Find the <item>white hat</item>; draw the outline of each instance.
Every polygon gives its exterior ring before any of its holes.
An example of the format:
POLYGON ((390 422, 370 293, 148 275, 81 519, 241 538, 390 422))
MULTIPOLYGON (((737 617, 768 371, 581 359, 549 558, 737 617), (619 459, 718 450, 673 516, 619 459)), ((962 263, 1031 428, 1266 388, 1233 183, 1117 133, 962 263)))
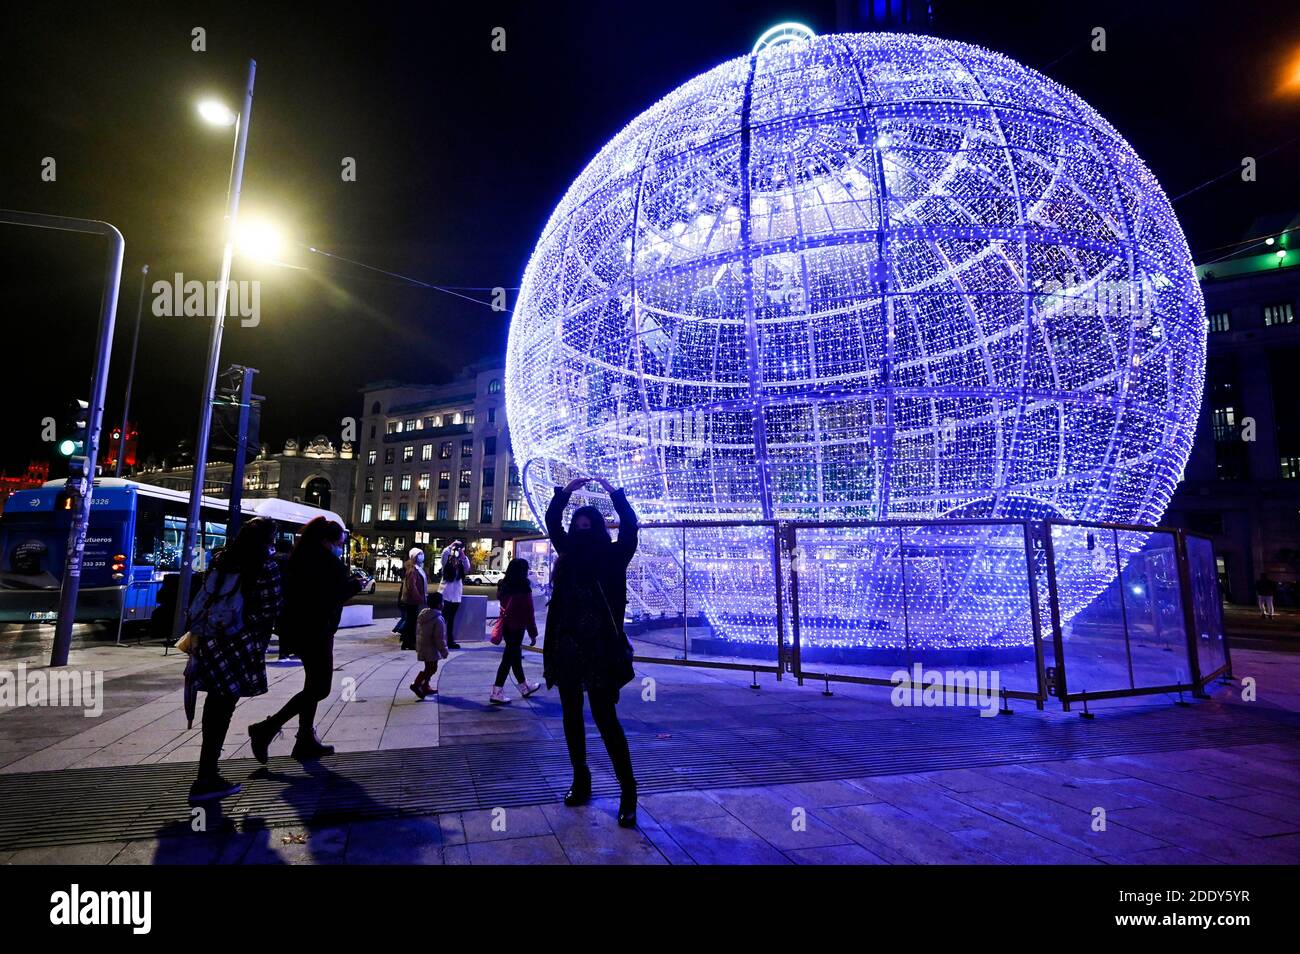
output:
POLYGON ((416 559, 417 555, 421 555, 424 553, 422 549, 418 547, 412 547, 408 553, 408 558, 413 560, 416 559))

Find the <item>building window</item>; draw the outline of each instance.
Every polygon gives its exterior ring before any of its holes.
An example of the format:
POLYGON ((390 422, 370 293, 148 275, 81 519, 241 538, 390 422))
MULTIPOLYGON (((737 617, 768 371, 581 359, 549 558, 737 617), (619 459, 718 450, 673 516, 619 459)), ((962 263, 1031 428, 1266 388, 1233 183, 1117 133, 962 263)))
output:
POLYGON ((373 475, 368 475, 365 479, 365 492, 369 493, 374 491, 375 480, 373 475))
POLYGON ((508 472, 508 486, 513 487, 518 487, 521 485, 520 480, 520 473, 517 467, 513 464, 510 464, 508 472))
POLYGON ((452 452, 452 442, 448 441, 440 443, 439 454, 440 459, 450 459, 452 452))
POLYGON ((377 461, 377 452, 374 448, 368 451, 367 460, 367 464, 371 466, 375 465, 377 461))
POLYGON ((1210 332, 1226 332, 1230 330, 1230 314, 1226 311, 1211 314, 1207 316, 1207 330, 1210 332))
POLYGON ((1281 475, 1282 479, 1300 479, 1300 457, 1291 456, 1281 458, 1280 465, 1281 475))
POLYGON ((384 521, 391 520, 392 518, 392 507, 391 503, 386 502, 381 504, 380 515, 380 519, 384 521))
POLYGON ((473 410, 469 410, 464 413, 463 418, 465 425, 473 425, 475 422, 475 413, 473 410))
POLYGON ((469 508, 470 506, 468 501, 459 501, 457 505, 457 521, 467 521, 469 518, 469 508))
POLYGON ((434 418, 432 416, 424 417, 424 428, 429 429, 435 426, 434 422, 434 418))
POLYGON ((444 423, 443 416, 441 415, 436 415, 431 418, 433 422, 431 426, 434 427, 442 427, 444 423))
POLYGON ((397 433, 399 429, 399 422, 395 421, 388 421, 386 427, 386 434, 392 434, 397 433))
POLYGON ((401 482, 400 489, 403 491, 408 491, 411 489, 412 481, 411 474, 407 473, 401 475, 401 482))
POLYGON ((482 475, 482 487, 486 490, 491 490, 495 485, 495 468, 484 468, 482 475))
POLYGON ((1263 308, 1265 326, 1284 325, 1293 323, 1294 319, 1293 307, 1291 303, 1282 303, 1280 304, 1268 305, 1263 308))
POLYGON ((414 445, 408 445, 403 447, 403 455, 402 459, 403 463, 412 461, 414 458, 414 445))
POLYGON ((448 518, 448 508, 447 501, 441 500, 436 503, 436 519, 439 521, 446 521, 448 518))
POLYGON ((417 485, 419 490, 426 491, 430 488, 430 474, 426 472, 419 475, 418 483, 417 485))
POLYGON ((439 472, 438 489, 443 490, 449 489, 450 483, 450 472, 445 470, 439 472))
MULTIPOLYGON (((417 502, 416 513, 416 520, 421 521, 427 519, 427 503, 423 501, 417 502)), ((421 542, 418 539, 419 534, 417 534, 417 542, 421 542)))
POLYGON ((494 456, 496 453, 496 437, 492 436, 484 439, 483 446, 483 452, 485 456, 494 456))
POLYGON ((373 515, 373 506, 369 503, 362 504, 362 510, 361 523, 370 523, 373 515))
POLYGON ((492 394, 499 393, 501 389, 500 379, 493 378, 489 381, 488 388, 488 393, 492 394))
POLYGON ((393 475, 384 475, 382 488, 384 492, 391 492, 393 489, 393 475))
POLYGON ((493 518, 493 502, 490 500, 484 500, 481 502, 480 517, 480 522, 487 524, 491 523, 493 518))
POLYGON ((473 452, 473 441, 469 439, 461 441, 461 457, 471 457, 473 452))
POLYGON ((385 455, 384 459, 386 464, 390 464, 394 462, 394 455, 395 453, 393 448, 387 448, 385 451, 385 455))
POLYGON ((461 424, 463 420, 463 416, 461 412, 455 412, 452 416, 452 424, 457 425, 461 424))
POLYGON ((1221 442, 1235 440, 1236 434, 1235 411, 1233 407, 1214 408, 1212 414, 1215 441, 1221 442))
POLYGON ((487 419, 489 424, 496 424, 496 407, 489 407, 488 410, 488 415, 487 419))
POLYGON ((462 469, 460 472, 459 487, 463 489, 467 489, 471 487, 471 470, 467 469, 462 469))
POLYGON ((421 446, 421 461, 428 461, 432 459, 433 444, 425 444, 421 446))
POLYGON ((409 505, 405 502, 400 502, 398 508, 398 519, 401 521, 405 521, 409 519, 409 505))
POLYGON ((521 505, 522 501, 518 498, 512 498, 507 501, 505 515, 505 521, 521 521, 521 505))
POLYGON ((407 419, 404 423, 404 430, 408 432, 416 430, 418 426, 418 420, 413 418, 411 419, 407 419))

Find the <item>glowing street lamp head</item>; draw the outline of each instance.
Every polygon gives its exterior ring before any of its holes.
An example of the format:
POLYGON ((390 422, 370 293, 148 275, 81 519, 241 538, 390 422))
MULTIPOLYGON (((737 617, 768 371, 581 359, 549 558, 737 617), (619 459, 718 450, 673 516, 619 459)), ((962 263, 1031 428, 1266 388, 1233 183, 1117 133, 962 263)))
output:
POLYGON ((283 238, 279 230, 266 220, 255 219, 241 222, 236 229, 235 246, 241 257, 262 260, 272 260, 279 257, 284 245, 283 238))
POLYGON ((211 99, 205 99, 198 104, 198 111, 202 119, 210 124, 218 126, 231 126, 237 121, 237 115, 221 102, 211 99))

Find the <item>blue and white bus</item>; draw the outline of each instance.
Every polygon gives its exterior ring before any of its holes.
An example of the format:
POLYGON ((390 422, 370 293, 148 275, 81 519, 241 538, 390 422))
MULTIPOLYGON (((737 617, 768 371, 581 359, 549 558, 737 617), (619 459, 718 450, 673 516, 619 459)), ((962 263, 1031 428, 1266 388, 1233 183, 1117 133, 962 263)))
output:
MULTIPOLYGON (((188 493, 123 479, 99 478, 94 483, 75 621, 145 621, 151 617, 164 576, 178 571, 188 509, 188 493)), ((0 622, 50 622, 55 621, 72 513, 57 506, 66 482, 57 479, 35 489, 14 492, 7 500, 0 521, 0 622)), ((261 516, 277 520, 281 537, 289 540, 309 521, 321 515, 346 527, 344 520, 332 511, 274 498, 244 499, 244 517, 261 516)), ((214 549, 225 545, 229 501, 205 496, 202 505, 204 566, 214 549)))

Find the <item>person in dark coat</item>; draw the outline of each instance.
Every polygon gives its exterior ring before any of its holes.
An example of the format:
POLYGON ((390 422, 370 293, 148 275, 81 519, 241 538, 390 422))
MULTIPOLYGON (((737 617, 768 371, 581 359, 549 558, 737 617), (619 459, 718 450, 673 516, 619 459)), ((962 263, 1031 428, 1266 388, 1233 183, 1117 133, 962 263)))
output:
POLYGON ((566 532, 561 520, 572 493, 589 482, 588 478, 578 478, 563 488, 557 487, 545 517, 549 538, 558 556, 553 571, 551 600, 548 608, 543 652, 544 676, 548 687, 558 686, 562 708, 564 732, 575 778, 563 801, 568 806, 582 805, 591 798, 591 774, 587 765, 583 704, 584 691, 621 788, 618 825, 635 827, 637 790, 627 740, 616 713, 619 690, 634 677, 631 646, 622 627, 626 606, 626 572, 638 545, 638 521, 622 489, 615 490, 604 478, 594 478, 607 493, 619 518, 618 541, 611 540, 603 515, 593 505, 578 508, 566 532))
POLYGON ((267 762, 270 743, 293 716, 299 716, 299 727, 292 755, 296 760, 313 760, 332 753, 333 747, 321 743, 314 732, 314 720, 318 703, 329 696, 332 685, 334 636, 340 622, 343 605, 360 591, 361 583, 342 562, 343 527, 324 517, 317 517, 305 526, 287 564, 284 615, 280 626, 282 655, 287 651, 299 657, 304 669, 304 686, 273 716, 248 728, 252 752, 261 763, 267 762))
POLYGON ((188 618, 193 643, 187 673, 197 691, 206 692, 202 715, 202 743, 197 777, 190 790, 190 802, 201 802, 236 795, 242 787, 221 777, 217 768, 232 717, 239 699, 267 693, 265 654, 282 603, 279 570, 271 555, 277 526, 271 520, 256 518, 244 523, 232 544, 213 559, 212 565, 190 607, 188 618), (218 626, 222 606, 233 606, 236 587, 242 607, 239 620, 226 619, 218 626))

